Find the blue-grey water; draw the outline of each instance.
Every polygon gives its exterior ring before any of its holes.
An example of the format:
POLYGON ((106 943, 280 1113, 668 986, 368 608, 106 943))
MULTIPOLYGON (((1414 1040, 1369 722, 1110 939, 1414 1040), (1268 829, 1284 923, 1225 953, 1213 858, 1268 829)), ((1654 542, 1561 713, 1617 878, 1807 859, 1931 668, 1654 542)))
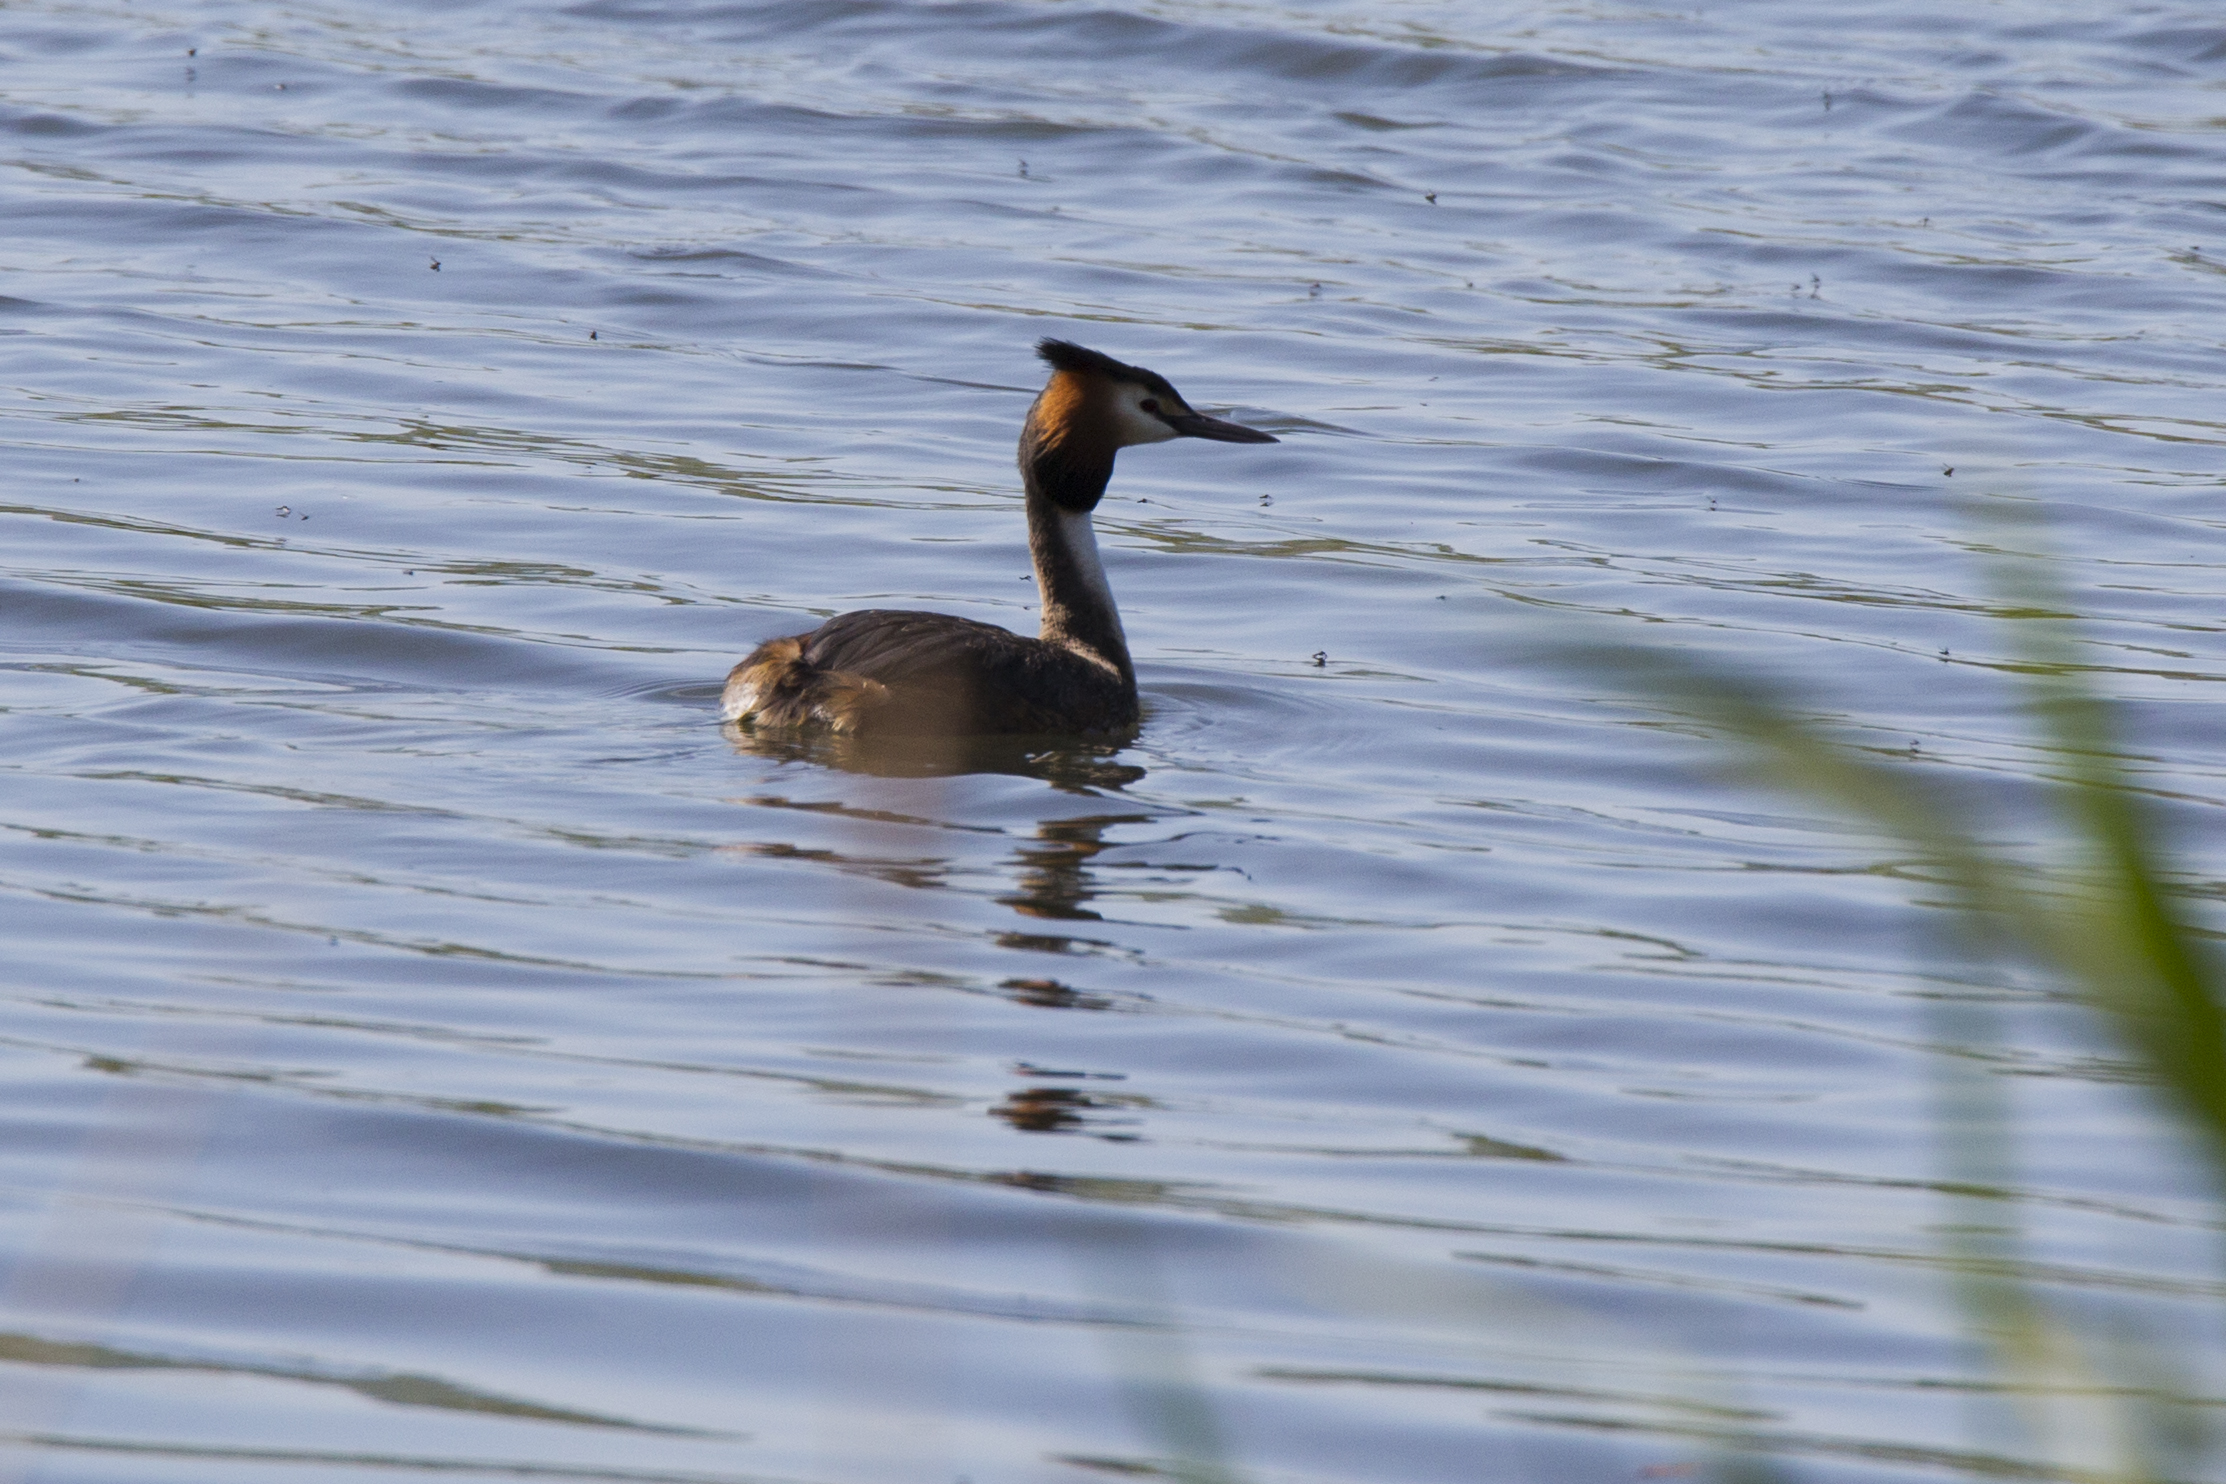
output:
POLYGON ((2221 1291, 2211 1196, 2111 1043, 2047 982, 1961 953, 1942 892, 1898 845, 1763 784, 1719 731, 1601 670, 1538 658, 1557 637, 1651 644, 1795 684, 1811 713, 1908 772, 1985 798, 2001 845, 2038 849, 2031 786, 2064 770, 2018 710, 2019 611, 1991 549, 2036 552, 2195 898, 2224 893, 2226 23, 2195 3, 1500 3, 1496 0, 857 0, 342 3, 18 0, 0 8, 0 942, 0 1476, 12 1481, 1089 1481, 1224 1466, 1263 1481, 1611 1481, 1684 1477, 1729 1437, 1804 1480, 2059 1476, 2122 1458, 2075 1394, 2041 1397, 2062 1437, 2016 1428, 1953 1293, 1957 1228, 2022 1228, 2015 1267, 2092 1338, 2168 1357, 2162 1391, 2226 1397, 2206 1350, 2221 1291), (1012 445, 1050 333, 1141 363, 1282 443, 1131 450, 1099 520, 1150 714, 1129 746, 897 762, 723 733, 716 684, 752 644, 854 606, 917 606, 1033 626, 1012 445), (2021 1143, 1977 1199, 1951 1200, 1936 1116, 1973 1077, 2010 1101, 2021 1143))

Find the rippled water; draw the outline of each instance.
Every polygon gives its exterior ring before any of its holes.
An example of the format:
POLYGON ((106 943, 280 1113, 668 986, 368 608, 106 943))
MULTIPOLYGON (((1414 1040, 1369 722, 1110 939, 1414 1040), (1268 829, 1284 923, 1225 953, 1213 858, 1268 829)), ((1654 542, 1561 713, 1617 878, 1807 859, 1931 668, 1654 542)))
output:
POLYGON ((2221 887, 2221 524, 2226 25, 2200 6, 1809 4, 1073 3, 27 4, 0 9, 0 348, 8 453, 0 669, 4 727, 0 1435, 11 1480, 1087 1480, 1218 1455, 1263 1481, 1671 1478, 1738 1434, 1812 1479, 2013 1471, 2024 1447, 1971 1409, 1992 1374, 1959 1337, 1931 1117, 1948 1064, 2003 1073, 2031 1135, 1994 1209, 2031 1230, 2029 1273, 2065 1304, 2183 1341, 2219 1295, 2210 1208, 2106 1045, 2046 990, 1942 955, 1940 895, 1887 844, 1752 784, 1707 729, 1530 648, 1568 624, 1794 677, 1861 742, 1998 798, 2007 841, 2032 833, 2022 785, 2055 769, 2016 713, 1994 544, 2044 549, 2200 896, 2221 887), (1128 453, 1099 522, 1150 713, 1126 749, 889 760, 721 734, 716 682, 752 643, 853 606, 923 606, 1032 627, 1012 446, 1046 332, 1094 344, 1283 439, 1273 450, 1180 444, 1128 453), (1990 1007, 1981 1037, 1948 1043, 1954 1005, 1990 1007))

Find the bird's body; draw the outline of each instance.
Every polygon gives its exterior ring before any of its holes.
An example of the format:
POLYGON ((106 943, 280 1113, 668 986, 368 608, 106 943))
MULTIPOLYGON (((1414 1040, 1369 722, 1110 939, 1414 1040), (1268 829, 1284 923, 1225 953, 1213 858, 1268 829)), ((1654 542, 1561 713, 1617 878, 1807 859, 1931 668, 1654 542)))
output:
POLYGON ((1134 669, 1095 542, 1090 513, 1102 497, 1119 447, 1187 436, 1234 442, 1274 442, 1270 435, 1195 413, 1163 378, 1068 342, 1046 339, 1037 350, 1054 371, 1025 421, 1019 447, 1031 551, 1042 604, 1041 627, 1033 638, 960 617, 929 612, 866 610, 840 615, 809 633, 766 641, 729 673, 721 714, 761 729, 827 728, 842 733, 941 735, 973 733, 1118 733, 1133 727, 1140 716, 1134 669))
POLYGON ((929 612, 866 609, 839 616, 810 633, 764 643, 729 676, 725 707, 732 719, 749 719, 756 727, 785 730, 822 725, 842 732, 897 730, 918 734, 1116 732, 1137 721, 1138 706, 1132 671, 1091 653, 961 617, 929 612))

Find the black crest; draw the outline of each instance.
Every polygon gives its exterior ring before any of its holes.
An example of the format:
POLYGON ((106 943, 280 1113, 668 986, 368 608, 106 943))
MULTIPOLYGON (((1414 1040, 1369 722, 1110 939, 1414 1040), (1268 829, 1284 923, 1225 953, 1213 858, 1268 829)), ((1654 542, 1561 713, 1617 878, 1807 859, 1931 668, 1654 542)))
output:
POLYGON ((1054 369, 1082 373, 1094 373, 1116 380, 1144 386, 1160 394, 1174 397, 1179 401, 1179 395, 1163 377, 1147 369, 1120 362, 1111 357, 1073 342, 1054 338, 1046 338, 1037 342, 1037 354, 1054 369))

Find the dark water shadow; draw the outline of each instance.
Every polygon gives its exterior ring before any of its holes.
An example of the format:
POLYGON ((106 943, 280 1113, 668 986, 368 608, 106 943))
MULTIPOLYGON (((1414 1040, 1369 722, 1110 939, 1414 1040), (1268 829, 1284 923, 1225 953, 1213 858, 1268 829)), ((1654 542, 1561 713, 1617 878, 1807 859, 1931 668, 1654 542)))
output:
POLYGON ((1115 760, 1126 742, 1091 741, 1071 736, 933 736, 876 738, 822 734, 799 735, 759 733, 729 722, 721 729, 738 752, 785 762, 805 762, 841 771, 881 777, 942 777, 983 772, 1034 778, 1065 792, 1084 795, 1120 790, 1144 778, 1145 768, 1115 760))
POLYGON ((1024 1133, 1083 1134, 1110 1142, 1134 1143, 1143 1137, 1131 1127, 1140 1121, 1133 1114, 1141 1100, 1092 1093, 1069 1087, 1024 1086, 1008 1093, 1004 1100, 989 1110, 991 1116, 1024 1133))
POLYGON ((1111 843, 1103 838, 1105 830, 1115 825, 1149 823, 1153 815, 1125 813, 1039 821, 1034 840, 1018 847, 1012 863, 1019 868, 1015 892, 998 900, 1026 917, 1070 921, 1100 921, 1102 914, 1085 905, 1097 895, 1097 884, 1088 867, 1091 860, 1111 843))

